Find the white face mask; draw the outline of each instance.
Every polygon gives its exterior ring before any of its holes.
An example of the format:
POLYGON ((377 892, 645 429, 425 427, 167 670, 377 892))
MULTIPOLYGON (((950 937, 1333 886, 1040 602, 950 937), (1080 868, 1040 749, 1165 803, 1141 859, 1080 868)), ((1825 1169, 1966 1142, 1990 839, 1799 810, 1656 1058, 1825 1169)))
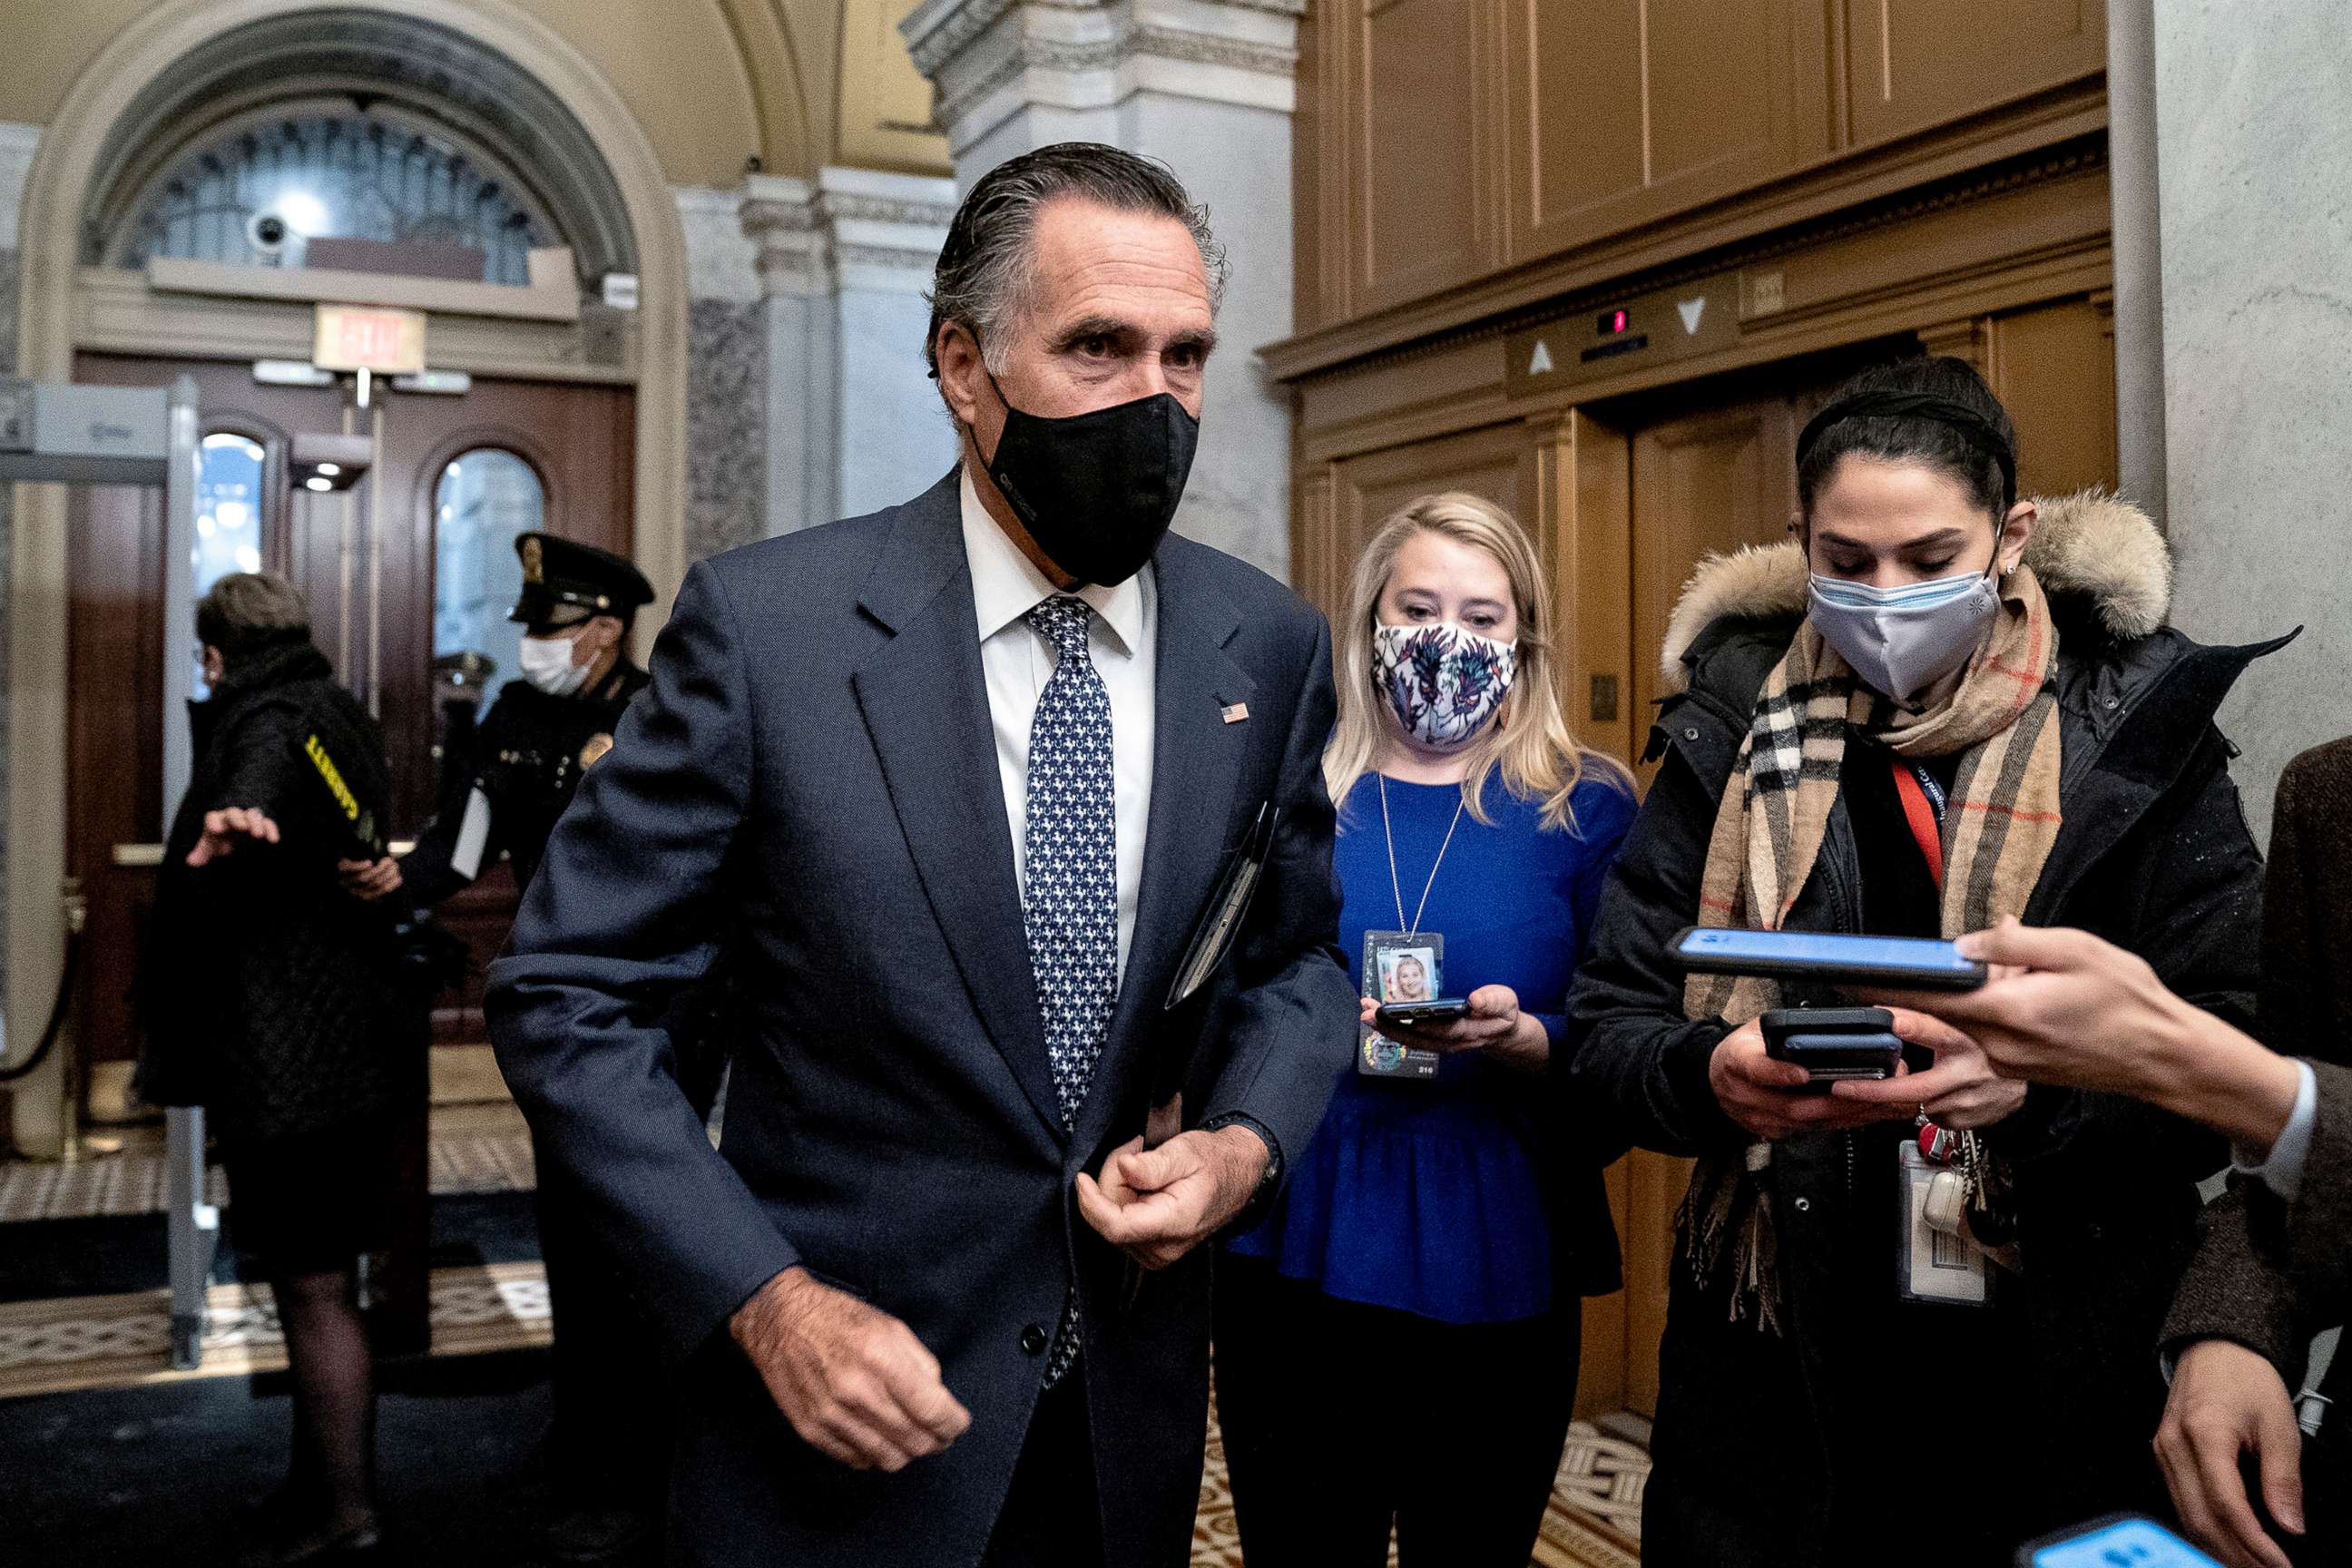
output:
POLYGON ((1425 747, 1450 751, 1470 742, 1496 715, 1517 674, 1516 643, 1491 638, 1452 622, 1401 626, 1375 625, 1371 678, 1389 700, 1402 729, 1425 747))
POLYGON ((583 686, 590 672, 590 666, 574 663, 575 644, 568 637, 541 637, 526 636, 520 644, 520 673, 530 685, 548 695, 564 697, 572 695, 583 686))
POLYGON ((2000 601, 1990 566, 1986 573, 1942 578, 1887 590, 1817 574, 1811 575, 1809 616, 1824 640, 1840 653, 1864 685, 1902 703, 1966 663, 1979 649, 2000 601))

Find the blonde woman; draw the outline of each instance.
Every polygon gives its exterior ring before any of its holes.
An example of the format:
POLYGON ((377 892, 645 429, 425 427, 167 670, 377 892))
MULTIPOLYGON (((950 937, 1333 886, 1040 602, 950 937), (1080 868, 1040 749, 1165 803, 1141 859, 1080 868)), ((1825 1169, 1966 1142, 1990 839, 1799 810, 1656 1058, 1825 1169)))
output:
POLYGON ((1560 709, 1548 590, 1528 538, 1505 511, 1466 493, 1416 500, 1383 522, 1360 564, 1339 637, 1339 725, 1324 758, 1327 783, 1339 809, 1342 950, 1362 963, 1363 1046, 1274 1211, 1220 1260, 1216 1327, 1217 1386, 1244 1552, 1252 1567, 1380 1565, 1394 1526, 1404 1563, 1524 1567, 1536 1535, 1571 1417, 1581 1295, 1615 1289, 1618 1254, 1598 1174, 1611 1150, 1565 1145, 1545 1107, 1563 1006, 1607 872, 1634 810, 1624 770, 1577 744, 1560 709), (1466 1017, 1412 1029, 1375 1026, 1384 973, 1399 997, 1466 1000, 1466 1017))

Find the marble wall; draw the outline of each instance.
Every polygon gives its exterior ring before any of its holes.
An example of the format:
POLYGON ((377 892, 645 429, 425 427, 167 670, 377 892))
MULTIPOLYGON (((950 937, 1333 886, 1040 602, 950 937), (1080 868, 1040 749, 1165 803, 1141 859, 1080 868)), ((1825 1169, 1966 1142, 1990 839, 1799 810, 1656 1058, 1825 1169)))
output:
POLYGON ((2236 769, 2256 831, 2266 840, 2272 793, 2281 767, 2300 750, 2352 731, 2352 687, 2341 676, 2352 658, 2352 550, 2345 546, 2346 450, 2352 449, 2352 202, 2345 199, 2344 172, 2352 163, 2352 25, 2340 0, 2280 0, 2255 27, 2227 0, 2163 0, 2155 6, 2167 523, 2179 563, 2176 621, 2200 640, 2251 640, 2306 626, 2296 646, 2254 668, 2223 710, 2222 726, 2245 752, 2236 769))
POLYGON ((1165 161, 1208 212, 1231 267, 1219 321, 1220 349, 1210 365, 1198 452, 1176 528, 1286 579, 1289 563, 1290 408, 1286 391, 1269 383, 1255 351, 1290 335, 1292 295, 1291 118, 1295 105, 1296 28, 1305 0, 923 0, 900 26, 919 69, 933 81, 962 189, 1013 154, 1070 139, 1106 142, 1165 161))
POLYGON ((782 533, 898 503, 926 489, 954 463, 954 434, 928 377, 921 352, 929 313, 923 296, 953 210, 954 186, 946 179, 827 166, 812 180, 756 176, 746 183, 742 226, 757 246, 767 342, 767 481, 769 531, 782 533))
POLYGON ((753 542, 766 535, 765 344, 759 306, 721 299, 696 299, 691 302, 688 360, 687 549, 689 561, 753 542))
POLYGON ((842 517, 861 515, 921 494, 955 465, 956 429, 929 378, 922 348, 929 320, 929 306, 918 292, 845 289, 837 306, 839 353, 846 373, 845 384, 859 390, 840 399, 837 510, 842 517))
POLYGON ((740 192, 683 187, 675 192, 687 248, 690 300, 689 312, 686 542, 688 561, 755 541, 767 533, 766 415, 768 374, 754 247, 742 229, 740 192))

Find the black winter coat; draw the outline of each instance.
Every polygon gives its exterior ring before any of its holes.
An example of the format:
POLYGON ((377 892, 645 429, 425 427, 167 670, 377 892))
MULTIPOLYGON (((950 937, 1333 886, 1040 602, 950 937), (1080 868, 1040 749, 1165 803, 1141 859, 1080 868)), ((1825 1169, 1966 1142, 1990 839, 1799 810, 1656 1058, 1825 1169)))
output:
POLYGON ((390 911, 345 892, 335 863, 364 854, 360 828, 383 823, 390 795, 389 763, 374 721, 332 678, 327 658, 307 641, 257 654, 203 702, 190 705, 197 760, 168 841, 141 976, 140 1015, 146 1037, 141 1090, 152 1103, 204 1105, 218 1135, 236 1141, 270 1140, 387 1121, 421 1107, 426 1039, 423 999, 402 981, 401 951, 390 911), (185 864, 209 810, 258 806, 280 826, 278 845, 241 839, 232 853, 198 869, 185 864), (314 734, 352 796, 341 802, 303 748, 314 734))
MULTIPOLYGON (((1978 1488, 2038 1491, 2016 1513, 2057 1526, 2116 1508, 2164 1506, 2149 1446, 2165 1395, 2154 1349, 2166 1308, 2196 1240, 2200 1181, 2227 1161, 2220 1138, 2132 1100, 2039 1088, 1990 1137, 2016 1171, 2030 1366, 2017 1382, 2042 1392, 2035 1408, 2014 1411, 2008 1453, 1955 1456, 1978 1488)), ((2099 611, 2044 569, 2060 632, 2063 827, 2024 918, 2030 924, 2082 926, 2142 955, 2173 990, 2237 1023, 2250 1022, 2256 972, 2263 868, 2226 765, 2232 750, 2211 722, 2219 702, 2251 661, 2273 647, 2204 648, 2171 629, 2116 637, 2099 611)), ((1840 1274, 1826 1248, 1851 1201, 1851 1142, 1832 1132, 1782 1142, 1768 1172, 1779 1232, 1786 1344, 1729 1319, 1722 1279, 1702 1299, 1676 1247, 1643 1533, 1646 1563, 1797 1565, 1822 1562, 1836 1477, 1831 1473, 1826 1373, 1806 1324, 1834 1309, 1824 1294, 1840 1274)), ((1684 974, 1666 960, 1672 936, 1694 921, 1709 835, 1759 691, 1798 628, 1794 614, 1716 619, 1685 654, 1688 691, 1664 701, 1652 746, 1664 763, 1616 866, 1569 1017, 1573 1087, 1637 1145, 1680 1154, 1735 1152, 1749 1140, 1722 1111, 1708 1084, 1708 1058, 1727 1026, 1683 1017, 1684 974)), ((1788 929, 1850 932, 1868 930, 1854 830, 1842 797, 1788 929)), ((1866 1421, 1900 1442, 1920 1401, 1969 1394, 1937 1384, 1932 1345, 1885 1346, 1888 1385, 1866 1421)), ((1923 1465, 1918 1521, 1931 1541, 1936 1510, 1968 1507, 1969 1489, 1923 1465)))

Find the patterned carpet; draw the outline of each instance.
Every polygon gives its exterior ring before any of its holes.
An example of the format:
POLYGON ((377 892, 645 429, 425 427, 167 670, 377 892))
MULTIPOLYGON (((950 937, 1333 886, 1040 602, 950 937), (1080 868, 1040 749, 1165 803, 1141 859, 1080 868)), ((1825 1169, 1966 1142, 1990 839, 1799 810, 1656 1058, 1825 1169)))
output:
MULTIPOLYGON (((212 1289, 210 1327, 202 1368, 180 1373, 168 1369, 169 1303, 166 1292, 148 1291, 0 1304, 0 1399, 269 1372, 285 1366, 283 1343, 266 1286, 222 1285, 212 1289)), ((1635 1568, 1643 1494, 1650 1465, 1644 1450, 1579 1421, 1572 1429, 1532 1568, 1635 1568)), ((434 1356, 459 1356, 545 1345, 551 1336, 543 1270, 535 1261, 436 1269, 430 1287, 434 1356)), ((73 1165, 0 1163, 0 1223, 159 1213, 165 1187, 161 1150, 137 1147, 73 1165)), ((530 1191, 536 1184, 528 1135, 509 1110, 437 1120, 430 1142, 431 1182, 437 1194, 530 1191)), ((1223 1448, 1213 1417, 1192 1558, 1194 1568, 1244 1568, 1223 1448)), ((226 1203, 218 1168, 211 1172, 212 1202, 226 1203)))
MULTIPOLYGON (((26 1221, 131 1215, 163 1211, 166 1194, 165 1159, 162 1149, 141 1146, 70 1164, 0 1161, 0 1226, 26 1221)), ((517 1117, 513 1125, 485 1131, 435 1131, 427 1143, 432 1192, 444 1195, 533 1190, 537 1183, 529 1137, 517 1117)), ((219 1166, 210 1169, 208 1202, 226 1206, 229 1198, 219 1166)))
MULTIPOLYGON (((1532 1568, 1638 1568, 1641 1492, 1649 1468, 1647 1455, 1637 1446, 1605 1436, 1585 1422, 1574 1424, 1555 1490, 1532 1560, 1532 1568)), ((1196 1516, 1192 1568, 1244 1568, 1225 1458, 1213 1408, 1200 1508, 1196 1516)), ((1393 1542, 1389 1562, 1397 1562, 1393 1542)))
MULTIPOLYGON (((0 1398, 134 1386, 198 1378, 241 1376, 280 1370, 286 1365, 284 1343, 267 1285, 229 1284, 212 1288, 202 1366, 184 1373, 169 1368, 170 1298, 164 1290, 0 1304, 0 1398)), ((467 1355, 546 1345, 552 1336, 543 1268, 530 1262, 436 1269, 429 1288, 433 1356, 467 1355)))

